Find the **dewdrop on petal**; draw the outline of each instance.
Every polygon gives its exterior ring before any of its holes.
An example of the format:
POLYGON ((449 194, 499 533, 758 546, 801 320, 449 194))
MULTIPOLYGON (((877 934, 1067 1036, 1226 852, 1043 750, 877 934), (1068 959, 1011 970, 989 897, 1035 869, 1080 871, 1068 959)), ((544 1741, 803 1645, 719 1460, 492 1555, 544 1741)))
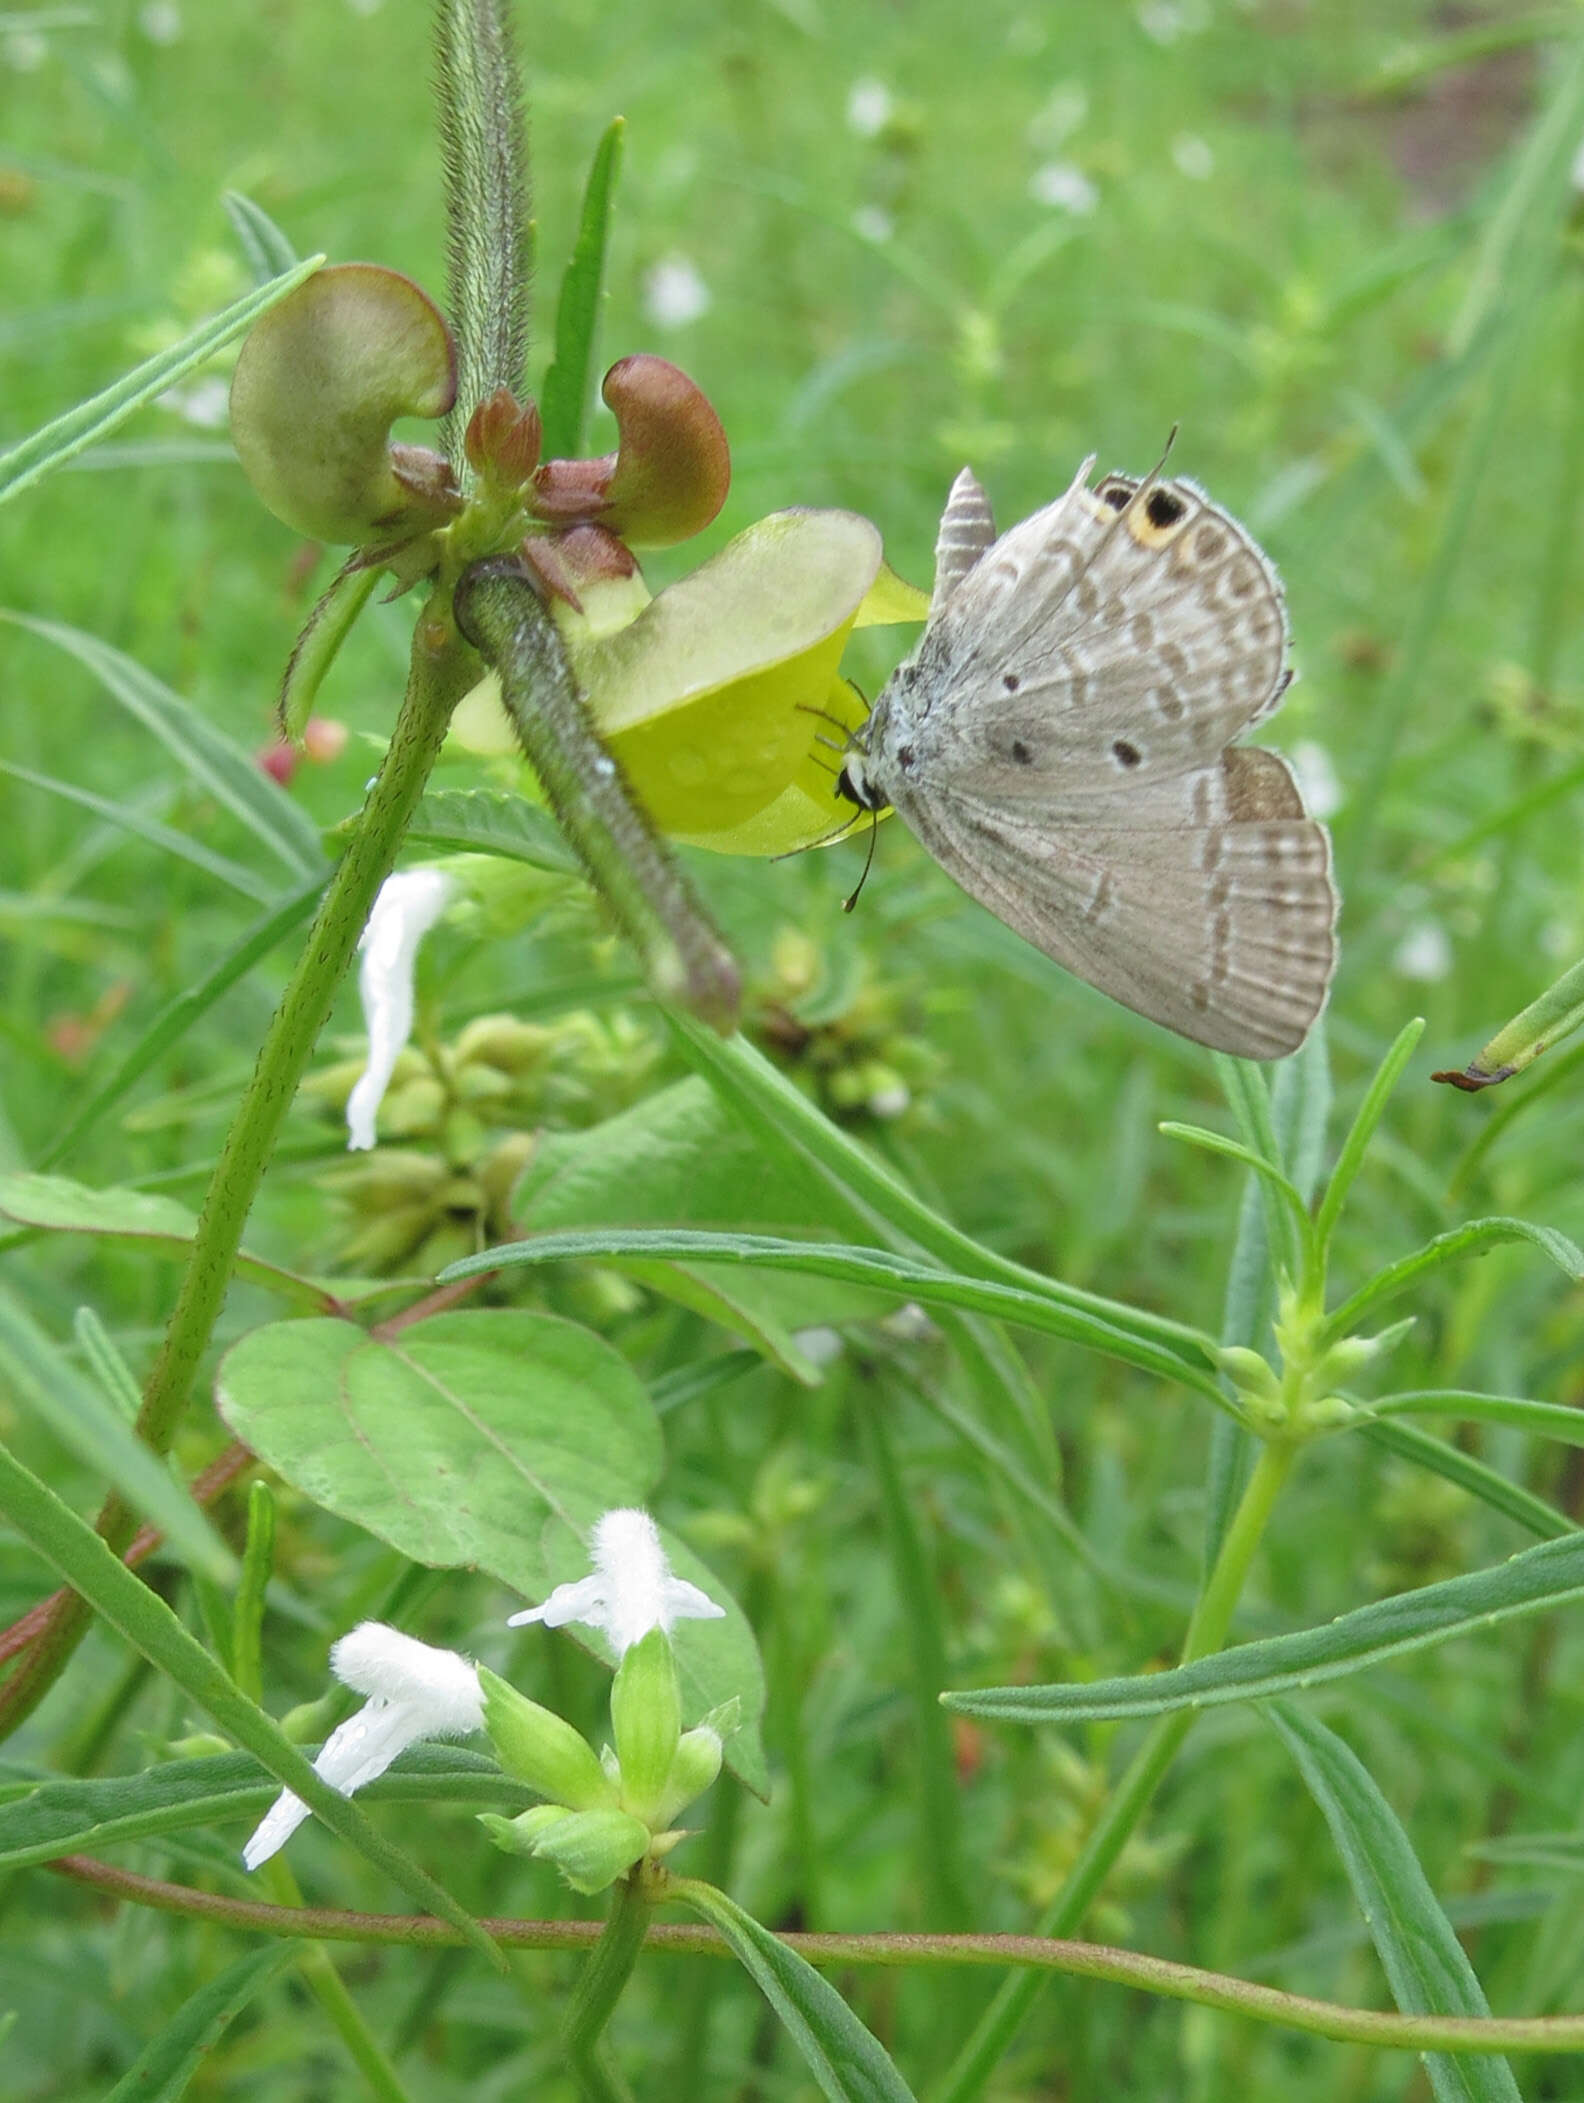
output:
POLYGON ((550 1628, 578 1622, 604 1633, 619 1657, 656 1626, 668 1632, 679 1618, 723 1618, 725 1611, 697 1587, 672 1574, 652 1518, 640 1509, 617 1509, 606 1512, 595 1524, 590 1543, 594 1574, 575 1582, 558 1586, 543 1604, 508 1617, 510 1627, 541 1621, 550 1628))
POLYGON ((397 1061, 410 1036, 414 1017, 414 983, 417 952, 424 936, 440 917, 456 890, 454 879, 435 869, 398 872, 387 878, 377 896, 359 944, 362 957, 359 986, 368 1038, 367 1063, 347 1102, 348 1150, 370 1150, 376 1145, 376 1117, 397 1061))
MULTIPOLYGON (((475 1666, 458 1653, 423 1643, 381 1623, 365 1621, 339 1640, 331 1650, 331 1668, 343 1684, 368 1697, 364 1707, 334 1730, 314 1762, 315 1773, 347 1797, 381 1775, 407 1746, 422 1739, 461 1737, 483 1727, 483 1701, 475 1666)), ((251 1872, 276 1853, 309 1815, 309 1807, 290 1790, 283 1790, 242 1851, 244 1866, 251 1872)))

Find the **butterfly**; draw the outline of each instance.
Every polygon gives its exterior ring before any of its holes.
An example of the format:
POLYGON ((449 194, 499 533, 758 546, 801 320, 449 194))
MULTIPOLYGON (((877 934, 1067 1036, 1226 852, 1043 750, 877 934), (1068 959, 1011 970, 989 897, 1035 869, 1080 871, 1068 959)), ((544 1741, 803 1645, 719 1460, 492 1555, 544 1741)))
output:
POLYGON ((1124 1005, 1195 1042, 1252 1059, 1274 1059, 1298 1048, 1325 1002, 1335 964, 1336 895, 1327 830, 1308 815, 1290 766, 1277 752, 1231 742, 1276 709, 1291 679, 1284 597, 1274 569, 1243 528, 1189 481, 1107 475, 1091 490, 1092 455, 1063 496, 997 538, 987 495, 966 468, 953 485, 939 529, 933 599, 920 643, 889 680, 846 754, 835 793, 866 812, 892 807, 935 860, 973 897, 1046 955, 1124 1005))

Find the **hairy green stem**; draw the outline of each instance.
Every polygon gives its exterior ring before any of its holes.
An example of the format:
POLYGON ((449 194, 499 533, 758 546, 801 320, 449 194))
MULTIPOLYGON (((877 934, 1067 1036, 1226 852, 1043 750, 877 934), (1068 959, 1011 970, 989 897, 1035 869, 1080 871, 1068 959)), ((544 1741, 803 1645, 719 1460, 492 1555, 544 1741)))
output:
MULTIPOLYGON (((1070 1935, 1076 1930, 1140 1820, 1193 1723, 1196 1712, 1189 1708, 1162 1717, 1153 1725, 1116 1786, 1061 1890, 1038 1925, 1041 1938, 1070 1935)), ((1295 1446, 1271 1442, 1262 1448, 1188 1627, 1180 1662, 1190 1663, 1222 1648, 1251 1562, 1295 1457, 1295 1446)), ((934 2103, 965 2103, 978 2094, 1000 2060, 1041 1988, 1040 1976, 1031 1972, 1006 1982, 935 2092, 934 2103)))
MULTIPOLYGON (((281 1127, 369 915, 441 746, 452 710, 472 677, 469 658, 443 605, 431 600, 415 631, 408 687, 388 750, 368 795, 361 822, 324 895, 308 939, 272 1020, 212 1176, 188 1264, 137 1422, 138 1435, 158 1453, 169 1451, 218 1318, 247 1219, 281 1127)), ((0 1739, 16 1728, 53 1685, 87 1627, 88 1609, 76 1594, 58 1597, 25 1656, 0 1691, 0 1739)), ((120 1496, 112 1492, 99 1514, 98 1533, 118 1555, 132 1539, 136 1517, 120 1496)))
POLYGON ((509 19, 502 0, 439 0, 435 15, 437 101, 446 200, 449 316, 457 342, 457 396, 443 427, 445 448, 460 476, 468 473, 460 441, 475 407, 502 386, 522 395, 528 339, 531 259, 528 159, 522 90, 509 19))
POLYGON ((563 2032, 563 2041, 578 2088, 587 2103, 630 2103, 629 2090, 603 2056, 602 2035, 630 1976, 645 1937, 652 1908, 641 1887, 642 1865, 615 1887, 613 1909, 574 1990, 563 2032))
POLYGON ((650 988, 661 1000, 679 1002, 720 1032, 732 1029, 740 993, 736 964, 595 731, 553 622, 521 566, 506 558, 475 563, 458 584, 455 606, 463 632, 498 671, 504 706, 559 822, 612 916, 639 953, 650 988))
MULTIPOLYGON (((1351 2008, 1164 1959, 1096 1943, 1009 1935, 788 1934, 779 1939, 819 1968, 921 1969, 1030 1967, 1037 1974, 1082 1977, 1180 2000, 1342 2042, 1403 2050, 1495 2053, 1526 2051, 1584 2054, 1584 2016, 1483 2018, 1408 2014, 1351 2008)), ((452 1948, 464 1940, 456 1927, 426 1914, 371 1914, 238 1900, 167 1883, 84 1856, 64 1856, 47 1865, 51 1870, 127 1903, 251 1932, 382 1946, 452 1948)), ((604 1931, 595 1923, 488 1917, 480 1923, 502 1947, 543 1950, 590 1950, 604 1931)), ((719 1933, 703 1925, 650 1924, 643 1945, 652 1952, 724 1960, 733 1954, 719 1933)))

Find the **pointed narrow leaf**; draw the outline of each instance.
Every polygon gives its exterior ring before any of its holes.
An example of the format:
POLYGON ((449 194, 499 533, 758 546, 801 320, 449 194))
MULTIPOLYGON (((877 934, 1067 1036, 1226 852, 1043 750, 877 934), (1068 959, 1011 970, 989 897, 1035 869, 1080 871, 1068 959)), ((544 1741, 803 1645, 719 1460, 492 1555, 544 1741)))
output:
POLYGON ((1542 1539, 1556 1539, 1578 1531, 1573 1521, 1472 1454, 1412 1424, 1396 1419, 1366 1419, 1359 1424, 1359 1435, 1402 1458, 1453 1483, 1542 1539))
POLYGON ((221 201, 238 242, 257 282, 262 287, 278 274, 287 275, 296 270, 298 258, 292 243, 270 216, 250 196, 235 190, 223 191, 221 201))
POLYGON ((1332 1312, 1324 1327, 1323 1342, 1349 1335, 1384 1304, 1427 1276, 1453 1262, 1484 1254, 1496 1246, 1521 1241, 1534 1245, 1574 1281, 1584 1276, 1584 1251, 1558 1230, 1509 1217, 1491 1217, 1468 1222, 1436 1237, 1415 1252, 1385 1267, 1332 1312))
POLYGON ((279 858, 297 879, 324 869, 325 858, 316 827, 272 778, 261 771, 248 751, 132 659, 85 631, 1 609, 0 617, 73 655, 101 684, 107 693, 163 743, 190 777, 222 803, 279 858))
POLYGON ((274 886, 259 874, 150 817, 129 804, 99 795, 76 785, 0 760, 0 774, 79 806, 170 856, 184 861, 257 903, 269 902, 275 895, 274 886))
MULTIPOLYGON (((1488 2017, 1491 2011, 1473 1967, 1429 1884, 1408 1837, 1372 1777, 1342 1740, 1304 1712, 1286 1704, 1273 1704, 1267 1715, 1289 1748, 1328 1825, 1399 2009, 1406 2013, 1488 2017)), ((1523 2103, 1505 2057, 1426 2053, 1423 2061, 1438 2103, 1523 2103)))
POLYGON ((557 825, 545 810, 521 797, 497 790, 430 790, 421 798, 405 836, 411 843, 457 851, 490 854, 558 874, 581 875, 581 867, 557 825))
POLYGON ((321 595, 309 615, 289 658, 277 706, 277 724, 284 737, 294 742, 300 740, 322 684, 383 573, 377 566, 357 568, 355 557, 344 566, 321 595))
POLYGON ((883 2049, 831 1985, 804 1960, 716 1888, 689 1880, 675 1894, 717 1929, 769 2002, 829 2103, 913 2103, 912 2093, 883 2049))
POLYGON ((104 2103, 176 2103, 234 2018, 262 1991, 301 1958, 304 1950, 289 1943, 248 1952, 193 1994, 104 2099, 104 2103))
POLYGON ((562 280, 556 314, 554 356, 544 381, 541 400, 545 458, 572 458, 581 455, 592 390, 592 369, 615 187, 620 168, 625 121, 616 117, 602 136, 591 163, 575 246, 562 280))
POLYGON ((1584 1598, 1584 1532, 1572 1534, 1522 1551, 1502 1564, 1375 1602, 1318 1627, 1246 1644, 1190 1664, 1147 1675, 1074 1684, 996 1688, 943 1695, 946 1705, 961 1712, 1019 1722, 1068 1722, 1157 1715, 1180 1709, 1262 1699, 1307 1689, 1372 1667, 1384 1660, 1465 1635, 1477 1635, 1503 1621, 1584 1598))
POLYGON ((319 254, 236 302, 174 344, 132 370, 106 390, 62 415, 0 457, 0 503, 14 496, 120 426, 127 418, 248 329, 256 318, 319 269, 326 259, 319 254))

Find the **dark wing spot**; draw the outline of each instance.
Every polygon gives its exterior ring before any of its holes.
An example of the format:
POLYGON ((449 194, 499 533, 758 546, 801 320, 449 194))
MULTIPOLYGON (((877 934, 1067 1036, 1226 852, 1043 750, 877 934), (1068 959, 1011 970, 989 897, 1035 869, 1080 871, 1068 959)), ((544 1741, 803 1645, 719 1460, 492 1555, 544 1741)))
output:
POLYGON ((1013 739, 1009 749, 1011 759, 1018 765, 1030 765, 1033 759, 1033 752, 1027 743, 1020 739, 1013 739))
POLYGON ((1123 485, 1109 485, 1102 488, 1099 493, 1101 500, 1119 513, 1125 509, 1130 499, 1131 491, 1123 485))
POLYGON ((1003 675, 1003 685, 1005 690, 1010 693, 1014 693, 1018 691, 1021 683, 1018 674, 1008 672, 1003 675))
POLYGON ((916 757, 914 748, 910 745, 904 745, 898 749, 896 757, 899 768, 905 771, 909 770, 914 766, 916 757))
POLYGON ((1183 517, 1187 507, 1182 499, 1166 486, 1158 486, 1150 492, 1145 505, 1146 514, 1151 524, 1158 528, 1168 527, 1183 517))
POLYGON ((1138 748, 1128 741, 1120 739, 1113 743, 1111 750, 1114 757, 1123 768, 1130 769, 1137 767, 1141 763, 1142 755, 1138 748))

